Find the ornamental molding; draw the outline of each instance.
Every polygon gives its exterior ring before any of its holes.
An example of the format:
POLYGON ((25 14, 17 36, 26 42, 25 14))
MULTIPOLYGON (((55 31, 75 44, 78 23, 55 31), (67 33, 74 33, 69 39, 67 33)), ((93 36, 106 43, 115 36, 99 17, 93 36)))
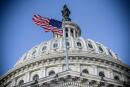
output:
MULTIPOLYGON (((101 55, 94 55, 97 57, 93 57, 92 58, 90 53, 90 55, 88 54, 79 54, 81 55, 73 54, 69 54, 69 61, 70 65, 72 62, 72 64, 76 63, 83 64, 91 65, 100 66, 113 69, 114 70, 119 72, 123 70, 121 69, 125 70, 130 68, 128 67, 126 67, 121 64, 118 64, 121 62, 116 59, 111 58, 110 60, 110 57, 108 61, 108 58, 102 58, 101 55), (89 56, 90 56, 90 57, 86 57, 89 56), (100 58, 97 58, 98 57, 100 58), (117 62, 119 63, 116 63, 117 62)), ((32 67, 36 66, 40 68, 40 66, 44 67, 49 66, 51 66, 60 65, 62 60, 62 64, 66 63, 65 62, 63 57, 61 57, 62 53, 61 55, 55 55, 55 58, 52 54, 52 56, 47 58, 45 55, 43 59, 43 57, 41 58, 36 58, 33 60, 28 61, 28 60, 18 66, 17 66, 11 70, 6 74, 4 74, 6 75, 2 77, 4 78, 4 77, 8 78, 16 74, 17 74, 22 71, 27 70, 32 67), (7 77, 5 76, 8 75, 7 77)), ((125 72, 120 72, 123 73, 125 72)))
MULTIPOLYGON (((53 58, 53 61, 52 59, 44 60, 46 61, 42 60, 39 62, 40 61, 36 61, 30 64, 24 66, 18 69, 17 69, 10 74, 7 75, 4 79, 5 82, 7 79, 13 77, 11 76, 19 77, 19 76, 24 74, 24 73, 37 70, 41 68, 48 67, 52 66, 61 65, 61 61, 63 61, 62 65, 63 64, 65 64, 64 58, 53 58), (25 71, 27 72, 24 72, 25 71)), ((95 57, 95 59, 93 58, 88 58, 79 56, 81 57, 77 56, 76 58, 75 56, 71 56, 70 59, 71 59, 69 64, 74 64, 89 65, 93 65, 103 67, 107 69, 110 68, 108 69, 112 68, 111 69, 116 71, 119 72, 122 70, 117 69, 112 66, 107 65, 107 67, 105 64, 106 62, 103 63, 103 59, 102 61, 97 61, 95 57), (85 60, 87 61, 84 61, 85 60)), ((125 72, 120 72, 123 73, 125 72)))

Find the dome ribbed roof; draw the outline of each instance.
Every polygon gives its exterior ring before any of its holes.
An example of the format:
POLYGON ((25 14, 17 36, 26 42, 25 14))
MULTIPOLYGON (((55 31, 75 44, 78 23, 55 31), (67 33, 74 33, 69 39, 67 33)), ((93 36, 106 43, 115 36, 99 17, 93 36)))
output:
MULTIPOLYGON (((82 52, 86 52, 86 54, 88 53, 92 55, 98 54, 101 55, 105 55, 109 57, 109 58, 113 58, 117 59, 117 57, 115 53, 110 49, 106 47, 100 43, 94 41, 90 39, 85 39, 81 37, 75 38, 69 37, 68 39, 67 37, 68 49, 68 53, 75 53, 79 51, 82 52)), ((24 63, 24 61, 29 61, 34 59, 34 60, 38 58, 40 58, 40 56, 45 56, 43 55, 50 56, 54 54, 57 54, 64 53, 64 39, 62 38, 55 38, 48 41, 45 41, 41 43, 40 44, 35 46, 23 55, 20 59, 15 65, 16 66, 20 64, 24 63)))
MULTIPOLYGON (((102 44, 94 41, 90 39, 86 39, 82 37, 81 36, 81 32, 80 27, 76 24, 70 21, 66 21, 65 24, 65 29, 67 37, 66 39, 67 41, 68 49, 68 53, 71 55, 69 56, 74 55, 78 55, 80 51, 80 53, 84 53, 87 55, 85 55, 86 57, 90 55, 92 56, 90 57, 96 57, 96 55, 100 55, 100 57, 102 56, 104 58, 110 58, 117 59, 117 55, 110 49, 106 47, 102 44)), ((60 36, 56 35, 58 34, 52 33, 54 34, 52 39, 48 41, 44 41, 40 43, 41 44, 35 46, 23 55, 20 59, 15 65, 14 67, 18 65, 20 65, 24 63, 24 62, 28 62, 27 63, 31 60, 31 61, 35 60, 36 62, 36 60, 41 58, 41 59, 45 58, 49 58, 49 57, 53 58, 55 55, 59 55, 58 57, 63 57, 64 55, 64 49, 65 51, 64 42, 64 37, 60 36), (60 55, 61 53, 63 55, 60 55)), ((63 31, 64 33, 64 30, 63 31)))

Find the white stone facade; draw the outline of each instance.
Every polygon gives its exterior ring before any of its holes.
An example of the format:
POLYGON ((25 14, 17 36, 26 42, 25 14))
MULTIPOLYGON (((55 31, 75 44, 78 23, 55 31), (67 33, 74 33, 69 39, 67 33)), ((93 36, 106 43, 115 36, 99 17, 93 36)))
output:
POLYGON ((16 63, 14 67, 7 72, 6 74, 1 77, 0 82, 0 87, 102 87, 125 87, 124 84, 129 85, 128 83, 130 80, 130 67, 124 64, 120 61, 115 53, 110 49, 106 47, 101 44, 90 39, 85 39, 81 37, 81 33, 80 29, 75 23, 68 21, 65 26, 68 30, 67 31, 68 36, 67 39, 68 44, 67 49, 68 47, 69 63, 69 71, 66 71, 65 61, 64 46, 64 40, 62 36, 59 36, 54 34, 54 38, 48 41, 45 41, 35 46, 30 50, 23 55, 20 60, 16 63), (34 76, 38 76, 37 82, 35 84, 34 77, 34 76), (100 76, 99 73, 103 73, 105 77, 100 76))

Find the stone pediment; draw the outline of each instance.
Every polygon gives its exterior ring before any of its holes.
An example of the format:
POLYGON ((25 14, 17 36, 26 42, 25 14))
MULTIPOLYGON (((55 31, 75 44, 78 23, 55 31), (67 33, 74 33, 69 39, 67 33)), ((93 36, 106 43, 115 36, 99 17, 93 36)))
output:
POLYGON ((59 73, 54 76, 51 78, 50 77, 50 81, 48 78, 49 81, 42 84, 43 87, 49 86, 50 87, 89 87, 87 86, 88 84, 89 83, 84 84, 84 81, 88 82, 88 79, 83 78, 79 77, 82 75, 79 73, 77 73, 73 71, 66 71, 59 73))

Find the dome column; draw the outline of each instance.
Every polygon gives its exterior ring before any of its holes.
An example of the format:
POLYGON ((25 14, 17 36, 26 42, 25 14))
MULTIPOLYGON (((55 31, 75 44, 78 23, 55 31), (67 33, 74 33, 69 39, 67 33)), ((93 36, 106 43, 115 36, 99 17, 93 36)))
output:
POLYGON ((97 75, 98 74, 97 71, 97 66, 93 65, 92 67, 93 71, 93 75, 97 75))
POLYGON ((73 34, 74 38, 76 38, 76 31, 74 29, 73 34))
POLYGON ((122 72, 121 75, 121 80, 124 81, 125 81, 125 78, 122 72))
POLYGON ((112 70, 111 69, 107 69, 108 73, 107 71, 107 77, 109 78, 113 78, 112 70))
POLYGON ((27 72, 25 76, 25 82, 29 82, 30 80, 30 72, 27 72))
POLYGON ((68 28, 68 37, 69 37, 73 36, 71 35, 70 28, 68 28))
POLYGON ((43 67, 39 69, 41 70, 40 74, 41 78, 45 77, 46 75, 45 71, 46 69, 47 68, 43 67))

